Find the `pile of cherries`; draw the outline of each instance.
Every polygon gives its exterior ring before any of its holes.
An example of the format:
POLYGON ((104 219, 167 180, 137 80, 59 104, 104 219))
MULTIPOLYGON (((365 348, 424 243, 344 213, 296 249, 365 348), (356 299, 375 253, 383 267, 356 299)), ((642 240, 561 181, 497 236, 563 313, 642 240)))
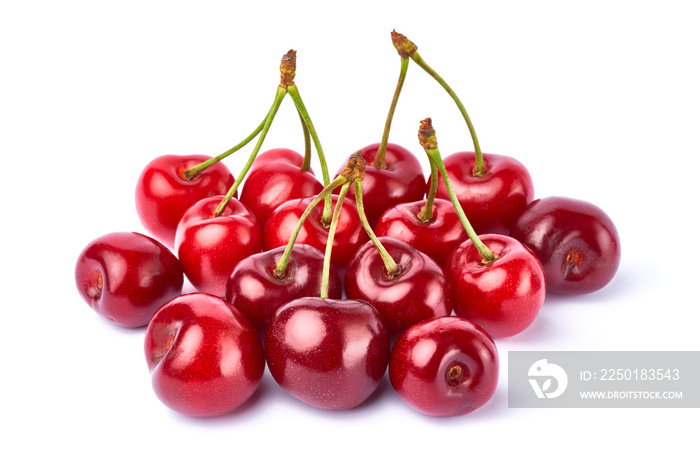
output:
POLYGON ((547 293, 585 294, 604 287, 613 277, 620 262, 620 243, 615 227, 604 211, 589 203, 559 196, 535 200, 532 179, 524 166, 511 157, 482 153, 471 120, 457 96, 442 78, 425 63, 412 42, 394 31, 391 38, 401 58, 401 72, 380 143, 371 144, 349 157, 331 180, 319 138, 294 82, 297 55, 291 50, 281 59, 281 81, 272 107, 261 124, 238 145, 216 157, 163 155, 151 161, 142 172, 136 186, 136 207, 141 221, 152 237, 137 233, 111 233, 94 240, 80 253, 74 273, 78 290, 92 308, 115 324, 126 327, 145 327, 145 353, 156 395, 170 408, 190 416, 216 416, 238 408, 256 391, 266 366, 277 383, 295 398, 321 409, 347 409, 359 405, 372 394, 388 370, 391 385, 405 402, 422 413, 441 416, 467 414, 490 400, 498 382, 498 353, 493 339, 522 333, 536 318, 547 293), (417 136, 431 164, 427 181, 417 157, 403 147, 387 142, 392 119, 411 60, 436 79, 455 101, 468 127, 475 151, 459 152, 442 159, 431 119, 422 120, 417 136), (305 155, 284 148, 258 153, 279 107, 289 93, 300 116, 305 139, 305 155), (257 143, 239 176, 235 179, 221 160, 257 138, 257 143), (312 144, 322 167, 322 181, 316 178, 310 167, 312 144), (182 294, 184 276, 199 292, 182 294))

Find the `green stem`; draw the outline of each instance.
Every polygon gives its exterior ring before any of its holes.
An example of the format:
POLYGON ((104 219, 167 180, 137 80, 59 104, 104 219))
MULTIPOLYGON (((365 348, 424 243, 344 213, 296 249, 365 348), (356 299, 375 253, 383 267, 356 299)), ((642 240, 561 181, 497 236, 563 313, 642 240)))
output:
POLYGON ((364 208, 362 192, 362 181, 358 178, 354 183, 356 205, 360 220, 366 232, 377 249, 384 263, 386 271, 388 277, 393 278, 397 276, 401 273, 401 268, 399 267, 379 240, 368 222, 364 208))
MULTIPOLYGON (((287 90, 307 127, 313 140, 321 165, 324 186, 330 185, 330 178, 326 161, 318 136, 311 120, 302 100, 297 87, 295 84, 287 85, 287 90)), ((323 225, 327 225, 331 222, 332 208, 332 203, 331 192, 326 197, 322 219, 323 225)))
POLYGON ((482 176, 485 172, 483 157, 475 130, 470 118, 459 98, 446 82, 423 60, 419 53, 416 52, 411 55, 411 59, 422 68, 439 83, 445 89, 455 102, 465 121, 469 129, 475 150, 476 163, 471 173, 475 176, 482 176))
POLYGON ((399 79, 392 100, 388 115, 386 120, 382 139, 378 150, 375 156, 374 163, 375 168, 382 169, 388 168, 387 167, 385 159, 391 125, 400 94, 406 77, 409 61, 409 57, 401 57, 401 66, 399 79))
POLYGON ((254 149, 241 172, 217 208, 214 214, 215 218, 221 216, 226 207, 235 194, 238 188, 244 179, 247 173, 254 161, 262 145, 274 118, 287 92, 286 88, 282 86, 278 86, 274 102, 265 119, 261 133, 254 149))
POLYGON ((429 158, 430 162, 431 174, 431 183, 424 208, 422 210, 417 216, 420 221, 424 223, 430 223, 433 219, 433 210, 434 200, 436 196, 438 185, 438 172, 436 164, 429 158))
POLYGON ((246 145, 261 132, 264 126, 265 122, 264 119, 257 128, 246 138, 237 145, 225 152, 204 162, 201 163, 190 168, 184 172, 185 179, 190 180, 194 179, 200 172, 219 161, 237 151, 246 145))
POLYGON ((286 270, 291 253, 297 237, 305 221, 310 214, 320 201, 324 199, 326 195, 346 183, 347 179, 343 176, 338 176, 334 181, 324 188, 311 202, 305 210, 297 223, 283 254, 276 266, 273 272, 274 276, 278 278, 283 278, 286 274, 286 270))
POLYGON ((350 183, 351 182, 347 181, 342 186, 340 193, 339 193, 335 208, 332 215, 324 257, 323 271, 320 297, 323 299, 328 299, 328 294, 330 271, 330 266, 334 237, 342 207, 343 202, 349 189, 350 183))
POLYGON ((302 127, 304 136, 304 157, 303 162, 300 168, 303 170, 308 172, 310 170, 311 158, 311 145, 310 134, 305 122, 300 112, 298 112, 302 127))

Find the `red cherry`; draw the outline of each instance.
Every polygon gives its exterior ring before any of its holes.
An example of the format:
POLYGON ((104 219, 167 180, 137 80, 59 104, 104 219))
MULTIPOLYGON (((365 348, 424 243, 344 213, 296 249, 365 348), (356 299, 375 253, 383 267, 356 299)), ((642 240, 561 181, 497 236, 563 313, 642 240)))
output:
POLYGON ((136 186, 136 209, 143 225, 152 235, 169 247, 173 247, 177 225, 186 210, 196 202, 207 197, 225 194, 234 182, 234 177, 223 163, 216 163, 198 174, 191 180, 186 179, 184 171, 211 158, 204 155, 164 155, 153 160, 143 169, 136 186))
POLYGON ((302 298, 291 302, 279 309, 269 324, 265 337, 265 352, 270 373, 281 387, 296 398, 312 406, 327 409, 346 409, 354 407, 366 400, 376 389, 386 370, 389 357, 389 339, 387 331, 376 310, 366 302, 354 300, 338 300, 315 298, 302 298))
POLYGON ((532 323, 538 314, 545 297, 545 279, 542 265, 532 252, 515 239, 507 236, 495 234, 479 235, 480 240, 497 256, 494 261, 485 263, 471 240, 466 241, 453 250, 448 259, 445 270, 455 293, 456 301, 455 313, 474 322, 482 327, 494 338, 507 337, 520 333, 532 323))
POLYGON ((213 215, 224 196, 215 196, 196 202, 183 216, 177 229, 175 248, 186 276, 198 290, 218 296, 224 296, 228 279, 235 266, 246 257, 261 251, 262 242, 260 228, 256 218, 239 200, 231 199, 221 216, 217 217, 213 215))
POLYGON ((261 342, 251 323, 235 308, 221 299, 204 293, 194 293, 173 299, 160 308, 147 328, 144 347, 147 363, 152 376, 153 389, 158 397, 166 406, 185 415, 202 417, 219 415, 232 411, 241 405, 255 392, 262 378, 265 366, 264 353, 261 342))
MULTIPOLYGON (((336 232, 334 239, 331 259, 336 266, 344 266, 361 244, 369 239, 358 217, 356 205, 353 201, 346 198, 343 202, 336 232)), ((285 202, 276 209, 263 227, 263 250, 268 250, 287 245, 303 213, 313 200, 312 197, 285 202)), ((296 240, 296 244, 307 244, 324 251, 328 236, 328 230, 322 223, 324 203, 320 202, 312 211, 303 224, 296 240)), ((334 209, 339 196, 333 195, 332 205, 334 209)))
POLYGON ((404 401, 419 412, 435 416, 450 416, 467 414, 484 405, 494 394, 498 383, 499 359, 495 343, 485 331, 473 323, 460 317, 449 316, 436 318, 421 322, 409 328, 396 341, 392 349, 389 366, 389 375, 392 386, 404 401))
POLYGON ((562 197, 550 197, 537 200, 530 204, 514 224, 511 234, 531 249, 543 264, 547 285, 547 290, 555 293, 576 294, 593 292, 603 287, 611 281, 619 266, 621 255, 619 235, 611 219, 598 207, 588 202, 562 197))
MULTIPOLYGON (((508 234, 511 226, 525 208, 534 198, 534 189, 531 177, 526 168, 516 159, 501 155, 483 154, 485 174, 478 176, 474 176, 475 152, 459 152, 444 158, 444 164, 460 203, 477 234, 488 233, 508 234)), ((449 195, 442 181, 438 185, 437 197, 449 200, 449 195)))
POLYGON ((387 210, 379 219, 374 230, 377 236, 386 236, 398 239, 407 243, 429 256, 441 266, 444 265, 450 252, 458 245, 467 240, 468 236, 451 202, 443 199, 434 199, 432 220, 428 222, 422 222, 418 217, 425 205, 425 201, 399 204, 387 210))
POLYGON ((153 315, 162 304, 180 294, 184 281, 182 268, 178 260, 165 246, 154 239, 138 233, 118 232, 99 237, 86 246, 79 256, 75 268, 75 279, 78 290, 83 298, 94 310, 117 325, 133 328, 147 325, 153 315))
MULTIPOLYGON (((386 151, 385 162, 388 167, 381 169, 374 167, 375 157, 380 144, 376 143, 363 148, 363 157, 367 163, 363 181, 363 198, 372 201, 365 206, 366 214, 371 226, 374 226, 379 218, 387 209, 400 203, 416 201, 422 199, 426 193, 425 179, 420 162, 415 155, 403 147, 396 144, 388 143, 386 151)), ((354 190, 349 190, 348 197, 354 200, 354 190)), ((346 166, 347 158, 342 166, 346 166)))
MULTIPOLYGON (((275 269, 283 255, 285 246, 250 256, 237 264, 228 281, 226 292, 226 300, 244 313, 258 329, 264 330, 278 308, 298 298, 320 296, 324 255, 314 247, 302 244, 294 244, 284 275, 279 278, 275 273, 275 269)), ((330 299, 340 299, 342 295, 342 283, 335 269, 331 264, 328 294, 330 299)))
POLYGON ((348 298, 367 301, 375 307, 390 331, 397 334, 416 323, 434 317, 450 315, 454 306, 451 288, 443 271, 438 264, 426 255, 402 241, 387 237, 382 237, 378 239, 400 269, 396 276, 389 275, 378 250, 371 241, 361 246, 348 264, 345 275, 345 289, 348 298))
POLYGON ((323 188, 321 182, 314 177, 313 173, 300 168, 303 162, 303 157, 294 151, 287 149, 273 149, 257 156, 245 180, 241 193, 240 199, 251 211, 257 218, 262 227, 274 210, 281 204, 289 200, 309 197, 318 194, 323 188))

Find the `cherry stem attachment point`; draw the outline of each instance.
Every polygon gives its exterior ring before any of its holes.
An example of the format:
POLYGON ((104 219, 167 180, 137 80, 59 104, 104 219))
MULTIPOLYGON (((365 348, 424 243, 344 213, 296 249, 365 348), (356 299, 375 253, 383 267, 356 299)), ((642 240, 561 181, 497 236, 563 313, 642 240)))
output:
MULTIPOLYGON (((321 166, 324 186, 330 185, 330 178, 327 164, 319 138, 300 95, 296 85, 293 83, 286 88, 294 103, 305 125, 308 130, 313 141, 318 155, 321 166)), ((328 193, 325 200, 324 209, 322 220, 325 226, 331 222, 332 206, 332 202, 331 193, 328 193)))
POLYGON ((265 121, 263 120, 253 132, 237 145, 219 155, 194 166, 184 171, 183 175, 186 180, 191 181, 201 172, 210 166, 220 161, 226 157, 234 153, 246 145, 260 133, 264 127, 265 121))
POLYGON ((328 295, 330 272, 330 267, 333 243, 335 234, 343 203, 349 189, 351 181, 347 180, 342 186, 333 212, 328 235, 324 257, 322 280, 321 287, 320 298, 324 299, 328 299, 328 295))
POLYGON ((235 194, 238 188, 244 179, 255 159, 262 145, 282 101, 287 93, 287 89, 280 85, 278 86, 274 102, 264 121, 264 124, 259 138, 253 151, 239 175, 215 211, 214 216, 217 217, 221 216, 226 207, 235 194))
POLYGON ((482 259, 482 262, 486 264, 494 261, 497 257, 480 239, 471 225, 464 212, 455 193, 443 162, 437 145, 437 141, 431 118, 428 118, 421 121, 418 138, 421 145, 430 159, 436 166, 442 178, 451 200, 461 222, 469 238, 474 244, 482 259))
POLYGON ((431 68, 422 58, 419 53, 415 52, 409 57, 441 85, 454 100, 468 127, 474 146, 476 162, 472 172, 473 176, 482 176, 485 172, 482 152, 479 143, 473 124, 465 108, 456 94, 440 75, 431 68))
POLYGON ((431 182, 425 205, 421 211, 417 216, 420 221, 424 223, 430 223, 433 219, 433 208, 438 186, 438 170, 436 164, 429 157, 431 172, 431 182))

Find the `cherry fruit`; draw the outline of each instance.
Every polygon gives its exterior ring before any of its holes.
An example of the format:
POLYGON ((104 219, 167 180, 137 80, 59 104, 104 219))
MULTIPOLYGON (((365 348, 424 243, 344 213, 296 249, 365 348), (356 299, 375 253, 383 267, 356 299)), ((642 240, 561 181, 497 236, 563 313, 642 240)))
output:
MULTIPOLYGON (((283 275, 278 272, 277 267, 285 251, 285 246, 256 254, 244 259, 236 265, 228 281, 226 292, 226 300, 242 311, 259 330, 264 330, 278 308, 298 298, 320 296, 324 254, 312 246, 301 244, 294 244, 283 275)), ((342 295, 342 283, 335 268, 331 266, 328 294, 330 299, 340 299, 342 295)))
MULTIPOLYGON (((380 216, 388 209, 396 204, 421 200, 425 194, 425 179, 420 162, 415 155, 403 147, 396 144, 388 143, 386 148, 385 161, 386 168, 375 166, 375 161, 380 144, 376 143, 367 146, 362 149, 364 158, 367 164, 363 182, 363 193, 365 197, 373 201, 366 206, 366 214, 371 226, 375 225, 380 216)), ((351 189, 348 196, 354 199, 354 193, 351 189)))
POLYGON ((388 273, 379 251, 371 241, 360 247, 347 266, 345 277, 345 289, 348 298, 367 301, 375 307, 390 331, 397 334, 415 323, 434 317, 450 315, 454 306, 451 287, 443 271, 438 264, 426 255, 402 241, 387 237, 377 238, 395 262, 397 268, 392 273, 388 273))
POLYGON ((198 201, 184 214, 178 226, 175 243, 175 248, 186 276, 195 287, 200 291, 223 297, 225 293, 228 280, 235 266, 243 259, 261 251, 262 247, 261 230, 255 217, 238 199, 231 199, 219 217, 214 215, 224 196, 214 196, 198 201))
POLYGON ((296 398, 312 406, 325 409, 349 409, 362 403, 375 391, 385 372, 388 364, 390 343, 387 331, 377 311, 368 303, 356 300, 336 300, 309 297, 295 300, 280 308, 270 322, 265 335, 265 351, 268 367, 273 377, 282 388, 296 398))
POLYGON ((446 263, 445 271, 453 287, 456 299, 455 313, 474 322, 482 327, 494 338, 513 336, 525 330, 536 318, 545 298, 545 282, 544 271, 539 261, 532 252, 515 239, 504 235, 489 234, 478 237, 495 256, 494 260, 486 263, 472 241, 468 240, 453 250, 446 263))
POLYGON ((427 255, 437 262, 440 266, 444 266, 450 252, 458 245, 468 239, 467 235, 451 202, 443 199, 434 199, 431 217, 429 221, 423 221, 420 217, 425 205, 425 201, 420 201, 399 204, 387 210, 379 219, 374 230, 378 236, 386 236, 398 239, 409 244, 427 255))
POLYGON ((483 329, 468 320, 453 316, 435 318, 418 323, 406 330, 395 342, 391 352, 389 367, 390 382, 402 400, 421 413, 436 416, 451 416, 467 414, 484 405, 494 394, 498 383, 499 359, 494 341, 483 329))
POLYGON ((157 239, 172 248, 174 243, 177 225, 187 209, 199 200, 212 196, 225 194, 235 181, 233 176, 224 164, 217 163, 200 172, 190 179, 185 172, 189 169, 210 159, 210 157, 203 155, 164 155, 153 160, 143 169, 136 186, 136 207, 139 218, 146 229, 157 239))
MULTIPOLYGON (((477 234, 488 233, 507 234, 517 218, 534 198, 534 188, 531 176, 523 164, 511 157, 483 153, 483 173, 475 174, 476 158, 475 152, 459 152, 444 158, 445 168, 451 180, 459 202, 477 234)), ((451 199, 443 183, 439 183, 437 197, 444 199, 451 199)))
POLYGON ((146 326, 153 315, 161 305, 181 293, 184 281, 182 268, 178 260, 164 245, 152 238, 138 233, 116 232, 99 237, 86 246, 79 256, 75 268, 75 279, 78 291, 91 308, 117 325, 130 328, 146 326))
POLYGON ((548 291, 555 293, 570 294, 588 293, 601 289, 611 281, 619 267, 621 256, 619 235, 610 217, 598 207, 585 201, 562 197, 549 197, 533 201, 515 222, 510 234, 522 242, 531 249, 543 264, 548 291))
POLYGON ((257 156, 245 180, 240 197, 241 202, 248 207, 257 218, 262 227, 274 210, 283 203, 289 200, 304 198, 317 195, 324 187, 314 176, 312 172, 302 169, 303 157, 294 151, 287 149, 272 149, 257 156))
POLYGON ((175 298, 162 306, 154 316, 147 329, 144 344, 146 360, 152 377, 153 388, 157 396, 166 406, 185 415, 199 417, 215 416, 227 413, 242 405, 257 390, 263 375, 265 364, 263 346, 253 326, 242 313, 228 303, 217 297, 202 293, 194 293, 175 298))
MULTIPOLYGON (((312 196, 307 198, 288 201, 280 205, 273 213, 263 227, 263 250, 274 249, 287 244, 304 212, 314 199, 312 196)), ((358 217, 355 203, 351 200, 345 198, 339 217, 336 234, 333 241, 332 261, 337 266, 344 266, 359 247, 363 243, 368 239, 358 217)), ((323 205, 318 203, 300 229, 296 242, 310 245, 320 250, 325 250, 328 234, 328 226, 322 222, 323 205)), ((337 203, 338 195, 333 195, 332 204, 333 208, 337 203)))

